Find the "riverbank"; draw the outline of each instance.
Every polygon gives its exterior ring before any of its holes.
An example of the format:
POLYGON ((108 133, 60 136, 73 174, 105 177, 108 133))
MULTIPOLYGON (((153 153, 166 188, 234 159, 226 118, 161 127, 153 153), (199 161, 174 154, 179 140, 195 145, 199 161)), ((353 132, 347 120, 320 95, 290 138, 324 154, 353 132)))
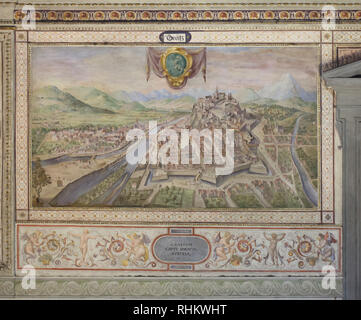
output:
POLYGON ((301 179, 303 189, 306 195, 313 205, 318 206, 318 193, 315 189, 313 184, 311 180, 299 159, 297 155, 296 148, 296 140, 299 128, 299 124, 302 118, 303 118, 303 114, 302 116, 298 117, 295 125, 291 140, 291 153, 292 159, 297 169, 301 179))

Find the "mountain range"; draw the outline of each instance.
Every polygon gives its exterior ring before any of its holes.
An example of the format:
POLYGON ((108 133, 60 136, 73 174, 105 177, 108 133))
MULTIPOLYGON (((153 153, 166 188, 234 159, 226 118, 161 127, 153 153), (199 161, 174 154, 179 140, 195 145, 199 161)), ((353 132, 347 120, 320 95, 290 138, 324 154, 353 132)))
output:
MULTIPOLYGON (((276 82, 259 90, 255 90, 251 88, 246 88, 246 87, 231 91, 233 95, 239 102, 243 103, 253 101, 264 98, 270 99, 278 101, 293 98, 300 98, 306 102, 314 102, 316 99, 316 92, 309 92, 304 89, 291 74, 286 73, 276 82)), ((213 94, 214 90, 208 90, 200 88, 188 88, 185 92, 173 93, 165 89, 157 90, 153 91, 148 94, 141 93, 136 91, 128 92, 122 90, 120 91, 112 92, 111 95, 116 99, 127 101, 138 101, 143 103, 151 101, 170 99, 178 99, 185 96, 189 96, 196 99, 202 97, 213 94)))
POLYGON ((74 87, 70 88, 65 88, 64 91, 70 94, 76 98, 90 105, 99 107, 103 109, 112 110, 110 111, 118 112, 121 108, 124 103, 123 101, 119 101, 102 91, 95 88, 87 87, 74 87))
POLYGON ((271 85, 264 88, 258 91, 258 95, 263 98, 267 98, 275 100, 284 100, 292 98, 300 98, 304 101, 309 102, 314 102, 316 99, 316 92, 307 92, 297 81, 291 74, 287 73, 282 76, 280 80, 271 85))
POLYGON ((43 113, 66 112, 84 113, 103 114, 113 114, 116 112, 106 109, 92 106, 76 98, 72 95, 70 93, 64 92, 55 86, 48 86, 35 90, 33 93, 32 101, 33 111, 43 113))
MULTIPOLYGON (((267 101, 267 99, 278 101, 288 100, 294 98, 299 98, 305 102, 316 102, 316 92, 307 92, 290 73, 286 73, 276 82, 258 90, 244 87, 237 90, 232 90, 231 93, 240 103, 245 103, 260 100, 267 101)), ((198 98, 213 94, 214 90, 208 90, 200 88, 188 88, 185 92, 173 93, 166 89, 156 90, 146 94, 135 91, 130 92, 120 91, 112 92, 111 95, 116 99, 127 101, 138 101, 146 105, 151 101, 155 102, 160 100, 165 101, 166 99, 170 100, 174 100, 182 98, 186 96, 193 97, 195 101, 198 98)))
POLYGON ((79 87, 65 88, 64 91, 71 94, 76 98, 92 106, 96 106, 110 111, 117 112, 131 110, 143 111, 147 110, 138 100, 122 99, 118 98, 118 99, 107 93, 98 89, 91 87, 87 87, 81 86, 79 87))
MULTIPOLYGON (((130 110, 145 111, 151 109, 165 111, 175 111, 190 112, 197 98, 213 94, 213 91, 200 88, 189 88, 185 91, 175 93, 166 89, 154 90, 147 94, 136 91, 127 92, 123 90, 107 93, 96 88, 83 86, 77 87, 66 88, 62 90, 54 86, 47 86, 33 91, 33 101, 36 102, 35 109, 41 107, 41 111, 84 112, 113 114, 130 110)), ((233 96, 241 103, 246 103, 251 102, 259 104, 278 104, 286 106, 296 104, 302 107, 310 102, 316 102, 316 93, 306 91, 291 74, 284 74, 278 81, 257 91, 251 88, 243 88, 231 91, 233 96)))
POLYGON ((128 92, 123 90, 112 92, 111 96, 117 99, 125 101, 138 101, 142 103, 152 101, 168 99, 172 99, 172 100, 181 98, 185 96, 192 97, 196 99, 207 95, 212 94, 212 91, 206 90, 199 88, 191 88, 184 92, 180 92, 176 93, 168 91, 167 89, 155 90, 147 94, 142 93, 135 91, 128 92))

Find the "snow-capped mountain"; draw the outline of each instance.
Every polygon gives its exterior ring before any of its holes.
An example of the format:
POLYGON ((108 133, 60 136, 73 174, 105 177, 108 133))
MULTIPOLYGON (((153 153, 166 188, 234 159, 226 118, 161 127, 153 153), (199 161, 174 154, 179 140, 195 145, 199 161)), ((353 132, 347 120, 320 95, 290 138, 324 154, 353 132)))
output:
POLYGON ((304 89, 297 81, 292 75, 287 73, 283 75, 279 81, 258 91, 259 96, 276 100, 284 100, 292 98, 300 98, 307 102, 312 102, 316 100, 316 92, 309 92, 304 89))

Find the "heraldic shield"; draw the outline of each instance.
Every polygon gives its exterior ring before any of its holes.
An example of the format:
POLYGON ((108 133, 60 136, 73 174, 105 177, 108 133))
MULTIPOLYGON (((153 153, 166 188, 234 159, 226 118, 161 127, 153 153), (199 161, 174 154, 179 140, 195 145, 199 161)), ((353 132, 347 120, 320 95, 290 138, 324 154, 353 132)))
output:
POLYGON ((166 78, 169 86, 174 89, 181 89, 186 85, 188 78, 193 78, 202 70, 204 81, 206 81, 206 49, 204 48, 197 50, 187 50, 183 48, 171 47, 164 51, 161 51, 155 48, 148 48, 147 55, 147 81, 149 80, 151 69, 159 78, 166 78))

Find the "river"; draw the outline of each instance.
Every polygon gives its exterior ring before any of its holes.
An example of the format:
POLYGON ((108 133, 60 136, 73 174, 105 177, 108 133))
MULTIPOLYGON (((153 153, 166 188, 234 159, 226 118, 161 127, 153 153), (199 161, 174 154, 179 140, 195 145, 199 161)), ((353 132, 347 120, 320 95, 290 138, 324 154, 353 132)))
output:
POLYGON ((303 115, 299 117, 298 117, 296 121, 296 122, 292 136, 291 143, 291 153, 293 161, 297 169, 300 176, 303 188, 304 191, 309 200, 316 206, 318 205, 318 193, 314 187, 311 180, 305 170, 297 155, 296 148, 296 140, 299 128, 299 124, 301 119, 302 119, 303 115))
MULTIPOLYGON (((98 184, 100 183, 110 175, 120 168, 121 166, 126 165, 125 174, 117 181, 113 185, 104 195, 110 197, 101 197, 102 200, 104 198, 105 203, 99 203, 99 198, 92 204, 101 205, 112 205, 112 204, 120 194, 131 176, 137 167, 137 164, 127 163, 126 158, 124 157, 101 169, 92 172, 70 183, 62 190, 58 194, 54 199, 50 202, 52 206, 67 206, 71 205, 82 195, 88 192, 98 184)), ((128 145, 129 149, 123 148, 116 150, 117 154, 121 150, 125 152, 132 148, 136 148, 134 151, 136 155, 139 151, 139 158, 142 158, 148 151, 149 145, 148 138, 146 138, 146 150, 139 149, 140 141, 136 142, 132 145, 128 145)), ((183 117, 175 119, 169 122, 161 124, 149 131, 150 134, 154 134, 155 132, 163 127, 172 125, 184 119, 184 115, 183 117)), ((52 165, 57 160, 53 158, 47 161, 52 161, 52 165)), ((68 159, 64 160, 62 161, 69 161, 68 159)))

